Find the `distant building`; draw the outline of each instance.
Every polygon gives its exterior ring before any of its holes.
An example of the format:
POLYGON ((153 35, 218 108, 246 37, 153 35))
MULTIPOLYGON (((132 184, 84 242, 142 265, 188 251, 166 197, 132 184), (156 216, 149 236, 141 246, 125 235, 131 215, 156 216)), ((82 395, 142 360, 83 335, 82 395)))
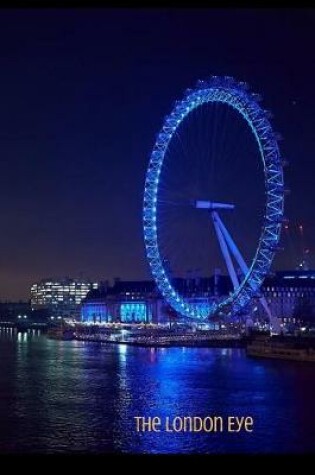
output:
POLYGON ((88 292, 93 289, 97 289, 99 286, 99 282, 91 282, 83 280, 66 278, 64 279, 43 279, 38 283, 34 283, 31 287, 31 304, 32 310, 39 310, 44 309, 48 310, 51 316, 55 318, 61 317, 64 318, 79 318, 81 301, 85 298, 88 292))
MULTIPOLYGON (((165 323, 169 318, 170 313, 169 307, 164 301, 153 281, 121 281, 117 279, 113 286, 90 291, 82 302, 81 317, 82 322, 101 323, 107 322, 140 323, 165 323)), ((275 273, 274 277, 266 278, 262 287, 262 293, 266 297, 271 313, 285 323, 301 321, 307 323, 315 323, 315 271, 287 271, 275 273)), ((233 290, 229 276, 217 275, 209 278, 187 279, 173 279, 173 284, 181 295, 185 295, 190 302, 198 305, 221 296, 226 296, 233 290)), ((253 302, 251 313, 258 320, 268 319, 258 300, 253 302)))

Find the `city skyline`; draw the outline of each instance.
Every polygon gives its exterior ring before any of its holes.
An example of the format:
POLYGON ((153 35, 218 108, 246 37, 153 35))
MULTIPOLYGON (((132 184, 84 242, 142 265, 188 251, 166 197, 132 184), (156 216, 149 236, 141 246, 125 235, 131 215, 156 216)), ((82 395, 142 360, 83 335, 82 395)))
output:
POLYGON ((0 19, 1 52, 3 65, 3 84, 1 100, 1 141, 2 171, 0 185, 2 225, 1 248, 0 299, 27 299, 30 285, 48 275, 92 276, 96 281, 117 277, 137 280, 151 278, 145 258, 142 230, 142 206, 145 172, 156 135, 174 100, 180 98, 186 88, 212 74, 233 76, 249 84, 264 97, 264 106, 273 112, 275 128, 284 138, 281 147, 282 155, 291 164, 285 171, 285 182, 292 194, 286 197, 285 211, 295 235, 285 243, 285 251, 277 254, 274 269, 294 269, 301 256, 298 225, 303 222, 305 246, 310 248, 310 266, 314 268, 314 252, 315 226, 312 207, 315 198, 313 186, 314 161, 313 112, 310 97, 313 92, 314 60, 312 51, 314 11, 276 10, 272 11, 236 10, 232 16, 231 11, 217 10, 86 10, 3 10, 0 19))

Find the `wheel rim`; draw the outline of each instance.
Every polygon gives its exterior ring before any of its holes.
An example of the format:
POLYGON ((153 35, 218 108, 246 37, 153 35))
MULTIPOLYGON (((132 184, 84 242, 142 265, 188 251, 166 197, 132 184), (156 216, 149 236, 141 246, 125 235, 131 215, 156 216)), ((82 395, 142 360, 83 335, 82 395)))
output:
POLYGON ((206 318, 218 312, 235 313, 245 307, 258 292, 266 275, 269 271, 276 252, 280 236, 283 217, 284 197, 284 188, 282 163, 276 135, 273 131, 266 112, 258 104, 260 98, 257 94, 249 93, 246 84, 237 82, 233 79, 228 77, 221 78, 213 77, 206 81, 199 81, 194 89, 186 91, 184 98, 177 102, 171 114, 166 117, 155 144, 151 155, 145 181, 143 212, 143 221, 144 239, 147 257, 153 277, 161 294, 171 307, 183 316, 191 318, 206 318), (168 146, 180 124, 190 112, 201 105, 210 102, 218 102, 227 104, 236 110, 248 124, 256 140, 264 168, 264 180, 266 197, 264 221, 256 253, 247 273, 238 287, 223 301, 217 304, 210 304, 197 311, 195 307, 188 302, 175 290, 163 265, 163 257, 160 253, 157 234, 158 229, 157 214, 157 196, 164 159, 168 146))

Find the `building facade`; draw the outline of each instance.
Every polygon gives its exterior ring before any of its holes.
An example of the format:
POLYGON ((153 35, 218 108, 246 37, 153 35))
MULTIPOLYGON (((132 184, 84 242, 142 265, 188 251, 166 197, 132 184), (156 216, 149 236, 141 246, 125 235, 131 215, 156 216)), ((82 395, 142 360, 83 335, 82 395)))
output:
POLYGON ((107 287, 103 286, 96 290, 92 290, 82 302, 81 315, 82 322, 97 323, 110 323, 114 322, 131 323, 157 323, 164 316, 162 307, 163 303, 157 291, 153 281, 123 281, 117 280, 113 286, 107 287))
MULTIPOLYGON (((172 310, 164 301, 153 281, 121 281, 117 280, 112 287, 102 288, 90 291, 82 302, 81 313, 81 321, 87 323, 108 323, 112 322, 131 323, 166 323, 174 316, 172 310)), ((284 272, 278 272, 271 278, 266 279, 262 288, 262 292, 266 298, 272 314, 285 323, 294 323, 298 321, 312 324, 315 320, 315 271, 288 271, 284 272)), ((173 283, 181 294, 186 296, 189 301, 199 305, 206 301, 228 295, 233 290, 229 277, 224 275, 216 276, 210 278, 188 279, 174 279, 173 283)), ((268 319, 258 300, 253 302, 250 311, 252 317, 259 322, 268 319)))
POLYGON ((43 279, 38 283, 34 283, 31 287, 31 304, 32 310, 40 310, 44 309, 48 310, 52 318, 69 318, 80 319, 80 314, 81 303, 89 291, 99 287, 99 282, 93 282, 77 279, 72 279, 66 278, 64 279, 43 279))
MULTIPOLYGON (((263 293, 270 308, 272 314, 283 322, 287 323, 299 321, 311 324, 315 322, 315 271, 308 270, 302 271, 298 270, 290 271, 277 272, 274 278, 269 278, 265 280, 263 287, 263 293)), ((262 308, 258 307, 258 314, 261 318, 263 314, 262 308)))
MULTIPOLYGON (((121 281, 117 279, 112 287, 100 288, 96 291, 91 291, 82 302, 81 317, 81 321, 87 323, 110 323, 114 322, 129 323, 144 323, 165 324, 178 317, 164 300, 157 288, 154 281, 121 281)), ((206 301, 217 296, 226 294, 231 288, 229 280, 226 276, 214 276, 214 277, 203 279, 186 279, 178 278, 173 280, 173 282, 179 292, 187 296, 191 303, 199 305, 206 301)))

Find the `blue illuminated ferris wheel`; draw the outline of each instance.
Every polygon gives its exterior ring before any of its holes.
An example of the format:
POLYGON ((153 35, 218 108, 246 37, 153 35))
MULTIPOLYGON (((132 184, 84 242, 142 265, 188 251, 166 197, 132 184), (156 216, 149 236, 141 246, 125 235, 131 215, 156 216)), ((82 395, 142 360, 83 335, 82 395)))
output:
MULTIPOLYGON (((144 194, 143 217, 143 224, 146 253, 153 277, 160 291, 170 306, 183 317, 206 319, 218 313, 233 315, 246 307, 254 296, 258 298, 271 319, 267 303, 259 290, 266 275, 269 271, 278 247, 283 219, 284 195, 283 166, 278 145, 278 135, 273 132, 269 119, 269 113, 261 108, 259 95, 249 92, 246 83, 238 82, 230 77, 219 77, 213 76, 209 80, 199 81, 194 89, 188 89, 182 100, 176 102, 173 110, 165 119, 153 149, 146 175, 144 194), (233 111, 239 119, 244 119, 256 146, 256 150, 261 159, 264 194, 263 213, 263 220, 255 247, 255 252, 250 263, 245 258, 224 221, 227 214, 235 213, 233 203, 224 201, 214 196, 197 196, 195 200, 187 202, 194 213, 206 213, 208 221, 213 224, 213 229, 221 255, 232 284, 232 291, 222 299, 209 299, 201 305, 194 303, 175 286, 167 264, 169 256, 165 256, 159 242, 159 235, 161 227, 159 209, 162 203, 160 189, 163 185, 163 174, 166 173, 165 158, 184 123, 198 110, 207 105, 213 107, 219 104, 233 111)), ((240 166, 238 175, 235 179, 241 182, 244 171, 240 166)))

